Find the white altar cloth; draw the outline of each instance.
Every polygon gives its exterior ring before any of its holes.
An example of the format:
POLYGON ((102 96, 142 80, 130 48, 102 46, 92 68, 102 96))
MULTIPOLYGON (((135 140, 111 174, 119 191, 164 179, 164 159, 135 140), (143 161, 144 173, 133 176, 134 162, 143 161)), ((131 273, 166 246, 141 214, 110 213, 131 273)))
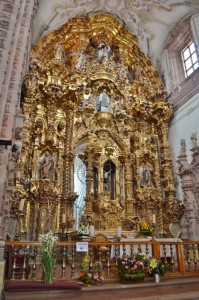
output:
MULTIPOLYGON (((152 237, 142 238, 126 237, 128 238, 123 238, 119 241, 129 243, 127 242, 133 241, 137 243, 133 246, 133 255, 137 255, 139 250, 138 247, 141 247, 141 252, 139 252, 139 254, 144 255, 148 254, 151 258, 153 256, 152 253, 152 245, 150 244, 143 244, 142 246, 141 242, 145 242, 153 240, 152 239, 152 237), (147 251, 148 253, 145 252, 147 251)), ((174 243, 183 241, 179 238, 155 238, 156 241, 160 242, 164 242, 171 243, 168 245, 160 245, 160 257, 164 257, 166 254, 166 257, 171 257, 171 256, 175 257, 177 252, 176 246, 174 243)), ((131 254, 131 245, 126 244, 125 247, 126 251, 126 255, 130 256, 131 254)), ((115 246, 111 246, 111 258, 116 256, 115 255, 115 246)), ((120 245, 118 255, 121 256, 123 255, 123 247, 124 246, 120 245)))

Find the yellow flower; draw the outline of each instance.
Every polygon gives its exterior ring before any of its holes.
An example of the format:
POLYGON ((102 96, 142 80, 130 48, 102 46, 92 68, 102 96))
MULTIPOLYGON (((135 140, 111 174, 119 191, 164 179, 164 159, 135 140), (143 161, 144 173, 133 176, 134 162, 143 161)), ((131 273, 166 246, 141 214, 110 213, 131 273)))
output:
POLYGON ((157 267, 157 263, 155 259, 151 259, 150 263, 150 267, 154 269, 155 268, 157 267))

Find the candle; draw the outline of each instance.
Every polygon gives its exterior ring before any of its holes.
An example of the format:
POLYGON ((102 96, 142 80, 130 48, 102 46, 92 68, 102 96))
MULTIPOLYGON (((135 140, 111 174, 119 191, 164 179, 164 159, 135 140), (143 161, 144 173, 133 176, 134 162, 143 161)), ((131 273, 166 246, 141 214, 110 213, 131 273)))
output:
POLYGON ((120 226, 117 228, 117 237, 121 237, 122 229, 120 226))
POLYGON ((150 48, 151 44, 150 46, 150 40, 151 39, 147 38, 147 44, 149 54, 151 51, 151 46, 150 48))
POLYGON ((94 237, 94 226, 92 224, 90 227, 90 236, 93 237, 94 237))
POLYGON ((66 223, 66 215, 65 212, 62 216, 62 223, 66 223))
POLYGON ((20 201, 19 206, 19 211, 23 211, 25 200, 23 197, 20 201))
POLYGON ((155 225, 156 221, 156 215, 154 213, 152 216, 152 221, 155 225))

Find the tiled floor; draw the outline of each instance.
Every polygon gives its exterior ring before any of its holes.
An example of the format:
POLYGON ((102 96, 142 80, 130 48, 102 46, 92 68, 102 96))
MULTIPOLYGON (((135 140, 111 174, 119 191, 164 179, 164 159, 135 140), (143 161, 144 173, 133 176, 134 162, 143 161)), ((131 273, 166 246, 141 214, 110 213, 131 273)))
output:
POLYGON ((156 284, 151 281, 144 281, 143 283, 131 284, 126 285, 119 283, 105 283, 101 286, 97 286, 83 287, 82 290, 76 291, 58 291, 50 292, 34 293, 14 295, 10 295, 6 300, 28 299, 30 300, 47 299, 47 298, 55 300, 63 299, 72 300, 129 300, 195 300, 195 299, 199 300, 199 277, 193 277, 191 278, 175 279, 163 278, 159 284, 156 284))

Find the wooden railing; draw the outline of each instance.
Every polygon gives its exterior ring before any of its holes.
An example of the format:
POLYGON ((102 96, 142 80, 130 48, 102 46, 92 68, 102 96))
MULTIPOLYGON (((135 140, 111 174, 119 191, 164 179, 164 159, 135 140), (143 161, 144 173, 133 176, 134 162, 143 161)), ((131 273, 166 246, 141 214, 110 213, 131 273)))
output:
MULTIPOLYGON (((86 254, 88 261, 88 265, 91 270, 95 261, 100 261, 103 266, 103 274, 106 280, 118 280, 118 272, 117 268, 118 264, 118 258, 123 255, 134 255, 138 254, 151 256, 169 263, 171 267, 171 271, 165 275, 168 276, 174 275, 183 276, 187 274, 194 275, 194 274, 199 275, 199 241, 177 242, 151 240, 141 241, 135 241, 115 242, 88 242, 88 252, 76 252, 76 242, 58 242, 57 245, 56 266, 55 279, 75 280, 78 280, 82 259, 86 254)), ((40 261, 39 246, 42 244, 38 242, 16 241, 7 241, 5 247, 5 258, 6 262, 5 275, 5 280, 42 280, 42 270, 40 261)))

